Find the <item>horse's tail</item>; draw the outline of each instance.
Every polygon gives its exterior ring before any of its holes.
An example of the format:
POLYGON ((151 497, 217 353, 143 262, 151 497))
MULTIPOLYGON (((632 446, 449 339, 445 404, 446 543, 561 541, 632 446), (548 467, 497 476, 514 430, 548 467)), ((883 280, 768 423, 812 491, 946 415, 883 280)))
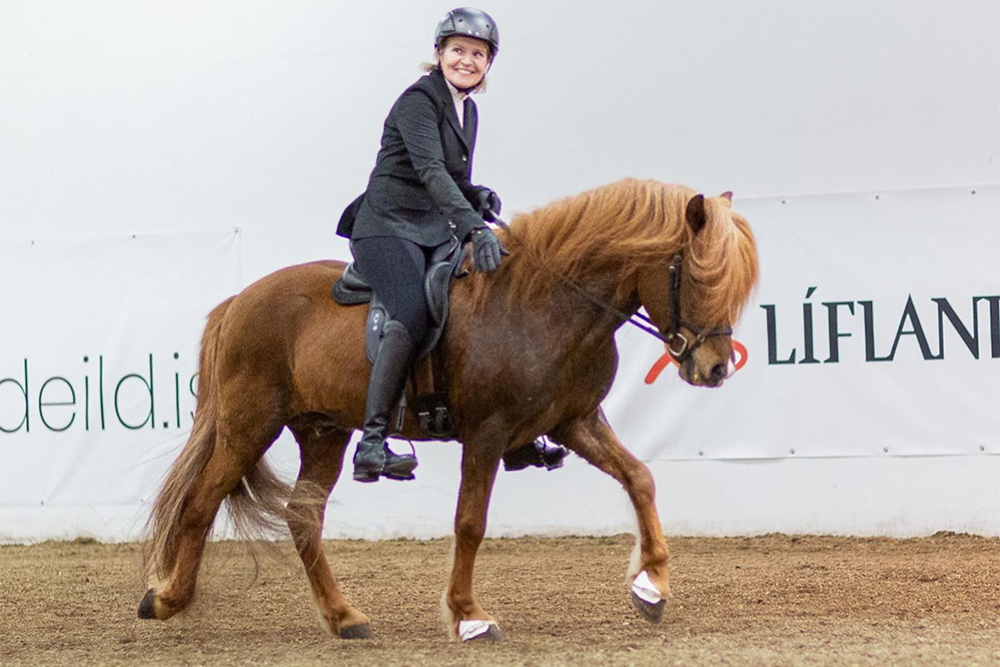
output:
POLYGON ((176 559, 181 526, 180 521, 188 496, 198 476, 206 466, 214 451, 216 439, 217 411, 217 391, 215 385, 215 368, 219 334, 226 311, 235 297, 231 297, 212 310, 203 334, 199 362, 197 401, 192 431, 181 453, 168 472, 146 525, 147 539, 143 548, 143 573, 147 582, 151 577, 164 578, 170 574, 176 559))
MULTIPOLYGON (((182 514, 189 496, 201 472, 205 469, 215 450, 216 443, 219 392, 216 386, 216 361, 219 344, 219 335, 225 315, 234 297, 230 297, 211 311, 202 338, 199 365, 197 401, 192 431, 181 453, 168 472, 146 525, 147 540, 143 550, 143 573, 147 583, 151 577, 166 578, 173 569, 178 551, 182 514)), ((291 494, 291 486, 278 479, 262 456, 230 492, 225 500, 229 517, 233 524, 235 536, 249 546, 252 540, 270 535, 283 528, 288 517, 285 504, 291 494)), ((250 552, 256 561, 256 555, 251 547, 250 552)))

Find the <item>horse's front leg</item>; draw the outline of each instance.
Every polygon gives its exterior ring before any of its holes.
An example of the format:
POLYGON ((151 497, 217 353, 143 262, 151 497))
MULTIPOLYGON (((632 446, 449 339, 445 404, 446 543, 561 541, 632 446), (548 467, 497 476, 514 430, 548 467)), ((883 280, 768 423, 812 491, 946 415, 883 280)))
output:
POLYGON ((442 608, 451 636, 465 641, 484 639, 499 640, 501 636, 495 621, 476 603, 473 591, 473 574, 476 555, 486 530, 488 506, 501 455, 499 450, 494 453, 485 453, 480 449, 466 444, 463 451, 462 476, 454 527, 456 540, 452 572, 444 597, 442 608))
POLYGON ((668 549, 655 505, 655 484, 651 471, 622 445, 605 419, 599 408, 586 417, 562 425, 552 433, 552 437, 621 483, 633 504, 638 522, 639 534, 638 563, 634 557, 629 573, 632 585, 632 600, 635 607, 647 620, 655 623, 661 621, 665 598, 669 596, 668 549))

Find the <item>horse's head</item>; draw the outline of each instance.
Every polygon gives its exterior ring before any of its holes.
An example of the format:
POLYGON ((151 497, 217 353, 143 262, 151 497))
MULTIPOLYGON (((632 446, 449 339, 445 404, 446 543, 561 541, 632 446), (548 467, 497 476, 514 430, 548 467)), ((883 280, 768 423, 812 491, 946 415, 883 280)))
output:
POLYGON ((688 200, 685 208, 686 240, 668 264, 649 265, 638 274, 638 296, 649 315, 667 341, 668 352, 678 362, 680 378, 695 386, 718 387, 729 375, 733 358, 732 329, 757 278, 757 256, 753 237, 746 220, 731 211, 731 192, 712 199, 697 194, 688 200))

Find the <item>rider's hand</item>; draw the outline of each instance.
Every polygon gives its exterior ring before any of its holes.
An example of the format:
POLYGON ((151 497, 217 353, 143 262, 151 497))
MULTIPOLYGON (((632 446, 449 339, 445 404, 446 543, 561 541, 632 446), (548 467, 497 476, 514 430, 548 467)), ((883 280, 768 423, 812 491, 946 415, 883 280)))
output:
POLYGON ((492 215, 487 217, 488 212, 497 215, 501 214, 502 203, 496 192, 485 186, 480 186, 476 194, 477 200, 477 209, 479 213, 488 219, 492 219, 492 215))
POLYGON ((475 228, 471 231, 469 238, 473 245, 473 265, 476 271, 483 273, 489 273, 499 268, 503 256, 509 254, 491 229, 485 226, 475 228))

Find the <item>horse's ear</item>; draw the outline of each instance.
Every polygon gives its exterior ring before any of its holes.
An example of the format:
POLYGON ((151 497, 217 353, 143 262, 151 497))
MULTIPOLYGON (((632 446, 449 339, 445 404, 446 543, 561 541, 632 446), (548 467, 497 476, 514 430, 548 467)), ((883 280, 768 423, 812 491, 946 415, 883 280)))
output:
POLYGON ((732 191, 726 191, 719 196, 723 201, 722 203, 731 209, 733 195, 732 191))
POLYGON ((686 219, 694 234, 699 233, 704 227, 707 221, 705 206, 704 195, 697 193, 688 203, 686 209, 686 219))

